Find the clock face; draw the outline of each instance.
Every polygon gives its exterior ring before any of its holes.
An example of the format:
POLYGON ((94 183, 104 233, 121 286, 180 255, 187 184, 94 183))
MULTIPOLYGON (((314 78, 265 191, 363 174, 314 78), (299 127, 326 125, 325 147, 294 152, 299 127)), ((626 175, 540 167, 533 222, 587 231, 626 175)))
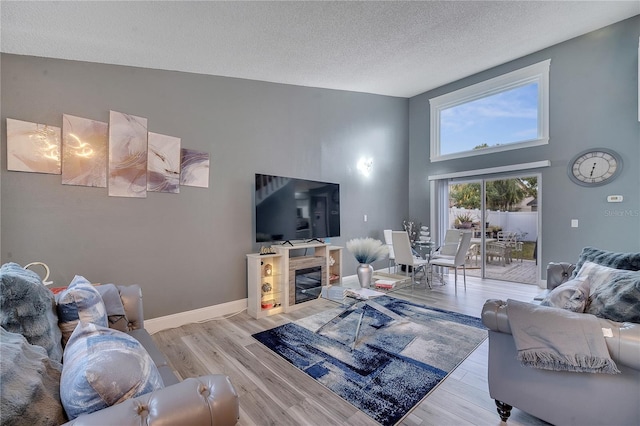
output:
POLYGON ((592 149, 579 154, 570 162, 568 173, 570 178, 576 183, 585 186, 598 186, 608 183, 618 176, 622 167, 622 160, 620 156, 613 151, 606 149, 592 149))

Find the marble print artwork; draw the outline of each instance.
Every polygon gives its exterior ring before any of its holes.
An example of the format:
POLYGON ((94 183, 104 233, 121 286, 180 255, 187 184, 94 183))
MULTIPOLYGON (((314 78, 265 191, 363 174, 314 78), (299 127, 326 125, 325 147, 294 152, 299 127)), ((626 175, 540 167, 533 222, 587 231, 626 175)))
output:
POLYGON ((184 148, 181 151, 181 166, 180 185, 209 188, 209 169, 210 161, 208 153, 184 148))
POLYGON ((147 190, 155 192, 179 193, 180 179, 180 164, 181 142, 180 138, 149 132, 148 135, 148 154, 147 177, 147 190))
POLYGON ((147 191, 147 119, 110 110, 109 137, 109 196, 145 198, 147 191))
POLYGON ((60 144, 61 140, 61 129, 57 127, 7 118, 7 170, 16 171, 56 174, 61 174, 60 144))
POLYGON ((108 124, 104 122, 63 114, 62 163, 62 184, 95 187, 107 187, 107 158, 108 136, 108 124))

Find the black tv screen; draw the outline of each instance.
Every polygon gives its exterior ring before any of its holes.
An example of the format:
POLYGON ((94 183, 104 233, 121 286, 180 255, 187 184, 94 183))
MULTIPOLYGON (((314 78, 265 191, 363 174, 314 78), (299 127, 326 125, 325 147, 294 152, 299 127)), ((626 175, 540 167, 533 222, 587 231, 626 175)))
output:
POLYGON ((256 242, 268 242, 301 240, 305 241, 340 236, 340 191, 339 184, 263 174, 255 174, 255 215, 256 224, 255 228, 256 242))

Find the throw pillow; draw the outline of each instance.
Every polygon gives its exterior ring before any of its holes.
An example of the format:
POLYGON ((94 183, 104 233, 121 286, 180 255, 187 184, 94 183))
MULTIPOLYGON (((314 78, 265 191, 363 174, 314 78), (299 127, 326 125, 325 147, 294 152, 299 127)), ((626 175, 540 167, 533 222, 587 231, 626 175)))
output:
POLYGON ((64 351, 64 362, 60 386, 62 403, 69 419, 74 419, 82 414, 87 414, 121 402, 162 388, 163 383, 157 368, 143 346, 134 338, 120 331, 85 322, 80 322, 71 336, 64 351))
POLYGON ((637 271, 640 270, 640 253, 633 253, 615 252, 603 250, 591 247, 584 247, 576 264, 572 277, 576 277, 584 262, 591 262, 617 269, 637 271))
POLYGON ((608 274, 608 281, 598 286, 591 294, 588 305, 585 312, 603 318, 619 322, 625 322, 640 323, 640 271, 634 271, 614 270, 615 272, 608 274))
POLYGON ((59 326, 62 333, 62 345, 66 345, 69 338, 80 321, 97 324, 104 327, 108 327, 108 320, 104 303, 100 294, 92 284, 82 276, 75 276, 68 288, 57 296, 57 306, 59 322, 59 326))
POLYGON ((29 344, 25 337, 20 334, 8 332, 3 328, 0 328, 0 339, 2 343, 0 347, 0 425, 57 425, 67 422, 60 399, 59 387, 62 368, 61 364, 49 358, 45 349, 40 346, 29 344))
POLYGON ((616 274, 625 271, 613 268, 587 261, 583 263, 581 268, 576 275, 576 279, 580 279, 585 278, 589 280, 590 286, 590 290, 589 294, 592 295, 596 289, 602 285, 606 285, 612 281, 616 274))
POLYGON ((32 271, 23 268, 15 263, 8 263, 0 266, 0 325, 10 332, 22 334, 29 343, 43 347, 51 359, 58 362, 62 361, 61 331, 58 327, 58 318, 56 313, 54 295, 43 285, 40 276, 32 271))
POLYGON ((583 313, 587 305, 589 294, 589 281, 587 277, 581 277, 566 282, 555 288, 545 297, 540 305, 561 308, 574 312, 583 313))
POLYGON ((109 327, 115 329, 126 332, 129 331, 128 321, 118 288, 113 284, 103 284, 95 287, 100 294, 104 302, 108 319, 109 327))

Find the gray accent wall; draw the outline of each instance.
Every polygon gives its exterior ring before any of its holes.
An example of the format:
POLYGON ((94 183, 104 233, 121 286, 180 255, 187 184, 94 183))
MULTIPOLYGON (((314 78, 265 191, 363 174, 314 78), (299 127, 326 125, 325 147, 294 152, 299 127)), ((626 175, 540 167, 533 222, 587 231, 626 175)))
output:
MULTIPOLYGON (((259 251, 254 237, 254 176, 255 172, 333 182, 341 184, 341 236, 330 241, 342 247, 349 238, 370 236, 382 239, 382 228, 399 229, 408 212, 409 99, 157 70, 3 54, 1 58, 2 171, 1 176, 1 261, 23 264, 41 260, 49 265, 55 285, 67 285, 76 273, 93 282, 142 285, 145 302, 145 317, 153 318, 246 298, 246 253, 259 251), (182 187, 179 194, 149 193, 146 199, 108 197, 107 189, 61 185, 61 176, 6 171, 6 117, 61 127, 63 113, 108 122, 109 109, 148 118, 148 130, 182 138, 182 146, 211 153, 209 188, 182 187), (367 178, 355 169, 360 156, 373 157, 373 172, 367 178)), ((344 275, 354 275, 357 263, 345 249, 343 260, 344 275)), ((375 268, 387 266, 383 260, 375 268)))
POLYGON ((640 34, 640 16, 632 18, 417 96, 410 99, 410 143, 409 214, 425 223, 430 221, 428 176, 546 160, 551 160, 551 167, 531 170, 542 174, 542 216, 541 261, 544 279, 546 264, 551 261, 575 262, 583 247, 592 246, 608 250, 640 252, 640 124, 638 120, 638 45, 640 34), (550 59, 550 141, 547 145, 468 158, 430 163, 429 158, 429 99, 541 61, 550 59), (587 148, 604 147, 616 150, 624 159, 623 173, 614 182, 597 188, 586 188, 574 184, 568 178, 567 167, 573 156, 587 148), (624 195, 623 203, 606 203, 607 195, 624 195), (579 228, 571 228, 571 219, 579 219, 579 228))

